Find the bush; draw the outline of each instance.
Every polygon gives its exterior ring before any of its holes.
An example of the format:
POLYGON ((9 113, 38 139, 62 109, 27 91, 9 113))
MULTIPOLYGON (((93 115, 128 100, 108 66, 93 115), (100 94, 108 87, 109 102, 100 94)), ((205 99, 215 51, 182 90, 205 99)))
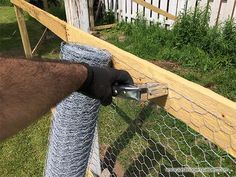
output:
POLYGON ((154 24, 149 22, 140 16, 132 23, 127 23, 123 22, 119 24, 117 28, 122 31, 125 36, 122 47, 139 56, 148 59, 155 60, 159 59, 175 61, 182 65, 200 70, 211 70, 216 68, 218 69, 224 67, 236 67, 236 24, 233 20, 229 20, 219 26, 211 27, 209 25, 209 10, 207 9, 201 10, 197 7, 194 11, 189 11, 178 16, 177 20, 172 29, 168 30, 158 23, 154 24))
MULTIPOLYGON (((235 67, 236 61, 236 47, 235 49, 236 41, 236 24, 233 20, 229 20, 219 26, 209 27, 209 16, 208 9, 202 10, 196 8, 194 12, 190 11, 185 14, 184 13, 180 14, 173 28, 173 32, 175 36, 174 45, 180 49, 189 45, 196 48, 196 50, 201 49, 205 54, 205 60, 202 60, 204 68, 208 68, 211 69, 216 67, 218 68, 224 66, 229 66, 234 65, 235 67), (206 58, 211 58, 211 62, 206 58)), ((197 54, 196 52, 193 53, 197 54)))
POLYGON ((180 48, 184 46, 185 45, 193 45, 197 47, 201 47, 202 46, 204 37, 206 36, 209 29, 209 16, 208 9, 202 10, 201 11, 198 7, 193 11, 188 11, 187 13, 183 12, 179 15, 176 22, 173 28, 173 32, 175 36, 175 45, 180 48))
POLYGON ((10 1, 11 0, 0 0, 0 6, 11 6, 12 5, 10 1))

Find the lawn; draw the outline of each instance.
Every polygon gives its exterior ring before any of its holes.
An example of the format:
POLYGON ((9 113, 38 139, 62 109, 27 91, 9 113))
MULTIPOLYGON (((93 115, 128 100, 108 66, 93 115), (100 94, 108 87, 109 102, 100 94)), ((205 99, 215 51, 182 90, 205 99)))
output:
MULTIPOLYGON (((19 134, 5 141, 0 143, 0 176, 4 177, 29 176, 42 176, 48 143, 48 135, 49 131, 51 114, 49 113, 39 121, 33 125, 23 131, 19 134)), ((24 57, 24 53, 19 32, 15 16, 14 8, 5 6, 7 7, 0 7, 0 56, 20 57, 24 57)), ((49 58, 59 58, 59 52, 60 40, 54 37, 45 41, 37 51, 36 57, 49 58)), ((34 46, 45 28, 28 16, 26 14, 26 23, 27 25, 31 43, 32 46, 34 46)))
MULTIPOLYGON (((192 167, 224 167, 232 170, 236 169, 236 164, 234 159, 216 146, 210 143, 200 135, 181 122, 167 114, 163 109, 154 109, 152 105, 140 104, 130 101, 116 99, 113 105, 105 108, 103 106, 100 113, 100 120, 99 124, 100 136, 101 154, 106 157, 109 157, 103 167, 116 166, 116 172, 128 176, 150 176, 161 172, 162 176, 168 175, 165 171, 166 167, 179 167, 183 166, 192 167), (114 165, 114 158, 118 160, 114 165)), ((213 56, 212 51, 216 48, 213 44, 208 53, 200 46, 195 48, 191 42, 183 46, 173 48, 171 40, 173 34, 158 27, 147 27, 141 22, 135 26, 123 23, 112 29, 100 32, 99 36, 104 39, 123 49, 163 67, 184 77, 211 89, 235 101, 236 101, 236 71, 234 61, 236 54, 233 49, 227 48, 226 50, 232 51, 233 58, 231 58, 223 52, 213 56), (220 57, 220 62, 217 62, 220 57)), ((12 138, 0 143, 0 176, 42 176, 47 148, 51 114, 49 113, 39 121, 12 138)), ((24 55, 13 7, 0 7, 0 55, 16 57, 24 55)), ((59 55, 60 40, 49 34, 49 39, 45 40, 37 52, 36 57, 58 59, 59 55)), ((32 46, 36 44, 44 28, 33 19, 26 15, 26 21, 32 46)), ((231 171, 230 176, 236 175, 236 171, 231 171)), ((221 174, 215 176, 226 176, 221 174)), ((203 176, 200 173, 196 176, 203 176)), ((205 176, 212 176, 210 173, 205 176)))

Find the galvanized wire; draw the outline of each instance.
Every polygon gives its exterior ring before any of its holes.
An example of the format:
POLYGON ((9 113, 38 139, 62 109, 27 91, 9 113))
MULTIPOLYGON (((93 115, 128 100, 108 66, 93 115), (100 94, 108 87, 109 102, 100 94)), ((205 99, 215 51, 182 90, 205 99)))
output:
MULTIPOLYGON (((153 103, 147 102, 138 103, 133 101, 118 99, 114 99, 114 103, 109 107, 103 108, 100 114, 99 123, 100 146, 102 163, 102 170, 109 170, 111 176, 125 176, 129 177, 158 176, 165 177, 182 176, 205 176, 209 177, 214 176, 227 176, 229 177, 236 176, 236 159, 192 129, 187 125, 169 114, 164 110, 153 103)), ((184 104, 179 106, 184 108, 184 104)))
MULTIPOLYGON (((78 92, 73 93, 57 105, 52 125, 49 142, 49 147, 45 172, 45 176, 50 177, 58 176, 69 177, 84 177, 86 171, 91 150, 92 144, 96 147, 98 143, 94 142, 94 134, 98 116, 100 101, 88 97, 78 92)), ((67 44, 63 43, 61 47, 61 59, 77 62, 84 62, 90 65, 103 67, 109 65, 112 56, 106 51, 76 44, 67 44)), ((91 152, 98 153, 98 148, 96 148, 91 152)), ((97 156, 91 154, 92 159, 97 156)), ((95 166, 94 169, 100 168, 95 166)))

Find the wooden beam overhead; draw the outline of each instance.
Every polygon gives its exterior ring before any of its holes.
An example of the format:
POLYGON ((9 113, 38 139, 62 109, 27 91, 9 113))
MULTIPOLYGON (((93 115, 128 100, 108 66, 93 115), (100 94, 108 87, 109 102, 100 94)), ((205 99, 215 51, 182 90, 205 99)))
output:
POLYGON ((214 92, 195 83, 189 81, 177 75, 159 67, 151 63, 125 51, 107 42, 93 36, 68 24, 46 12, 22 0, 11 0, 12 3, 26 11, 33 17, 57 35, 66 42, 78 43, 104 49, 108 50, 113 56, 114 66, 119 69, 127 70, 132 76, 135 82, 141 84, 149 82, 159 82, 168 85, 169 93, 167 97, 162 97, 154 101, 172 115, 186 124, 212 142, 219 146, 234 157, 236 157, 236 103, 214 92))

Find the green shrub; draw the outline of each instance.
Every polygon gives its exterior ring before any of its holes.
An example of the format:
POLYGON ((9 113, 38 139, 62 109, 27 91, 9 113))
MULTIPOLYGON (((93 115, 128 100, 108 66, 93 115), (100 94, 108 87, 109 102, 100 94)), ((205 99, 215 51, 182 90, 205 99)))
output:
POLYGON ((0 0, 0 6, 10 6, 11 4, 10 0, 0 0))
POLYGON ((197 47, 201 47, 204 37, 206 36, 209 29, 209 16, 208 9, 202 10, 198 8, 197 8, 193 11, 188 11, 187 13, 183 12, 179 15, 175 23, 173 28, 173 32, 175 36, 175 44, 176 46, 181 48, 185 45, 193 45, 197 47))
POLYGON ((165 60, 174 61, 184 66, 193 68, 204 71, 226 67, 236 67, 236 23, 232 20, 227 21, 219 26, 210 27, 209 22, 209 9, 202 10, 196 7, 195 11, 188 11, 179 15, 177 20, 172 29, 168 30, 158 23, 151 23, 139 16, 133 23, 128 23, 122 22, 117 27, 117 31, 122 31, 122 33, 125 37, 125 41, 121 42, 117 39, 116 40, 117 45, 143 58, 153 60, 165 60))
MULTIPOLYGON (((202 66, 206 69, 218 68, 227 66, 236 65, 236 47, 235 49, 236 41, 236 24, 233 20, 229 20, 219 26, 209 27, 209 16, 208 9, 201 10, 198 8, 196 8, 195 11, 188 11, 185 15, 185 13, 180 14, 173 28, 173 32, 175 36, 174 41, 175 46, 179 48, 180 50, 187 45, 189 45, 196 48, 196 50, 202 49, 205 54, 205 60, 202 60, 202 66), (211 59, 210 63, 208 58, 212 58, 211 59)), ((197 52, 191 51, 197 55, 198 56, 197 52)), ((191 59, 196 60, 196 56, 191 59)))

